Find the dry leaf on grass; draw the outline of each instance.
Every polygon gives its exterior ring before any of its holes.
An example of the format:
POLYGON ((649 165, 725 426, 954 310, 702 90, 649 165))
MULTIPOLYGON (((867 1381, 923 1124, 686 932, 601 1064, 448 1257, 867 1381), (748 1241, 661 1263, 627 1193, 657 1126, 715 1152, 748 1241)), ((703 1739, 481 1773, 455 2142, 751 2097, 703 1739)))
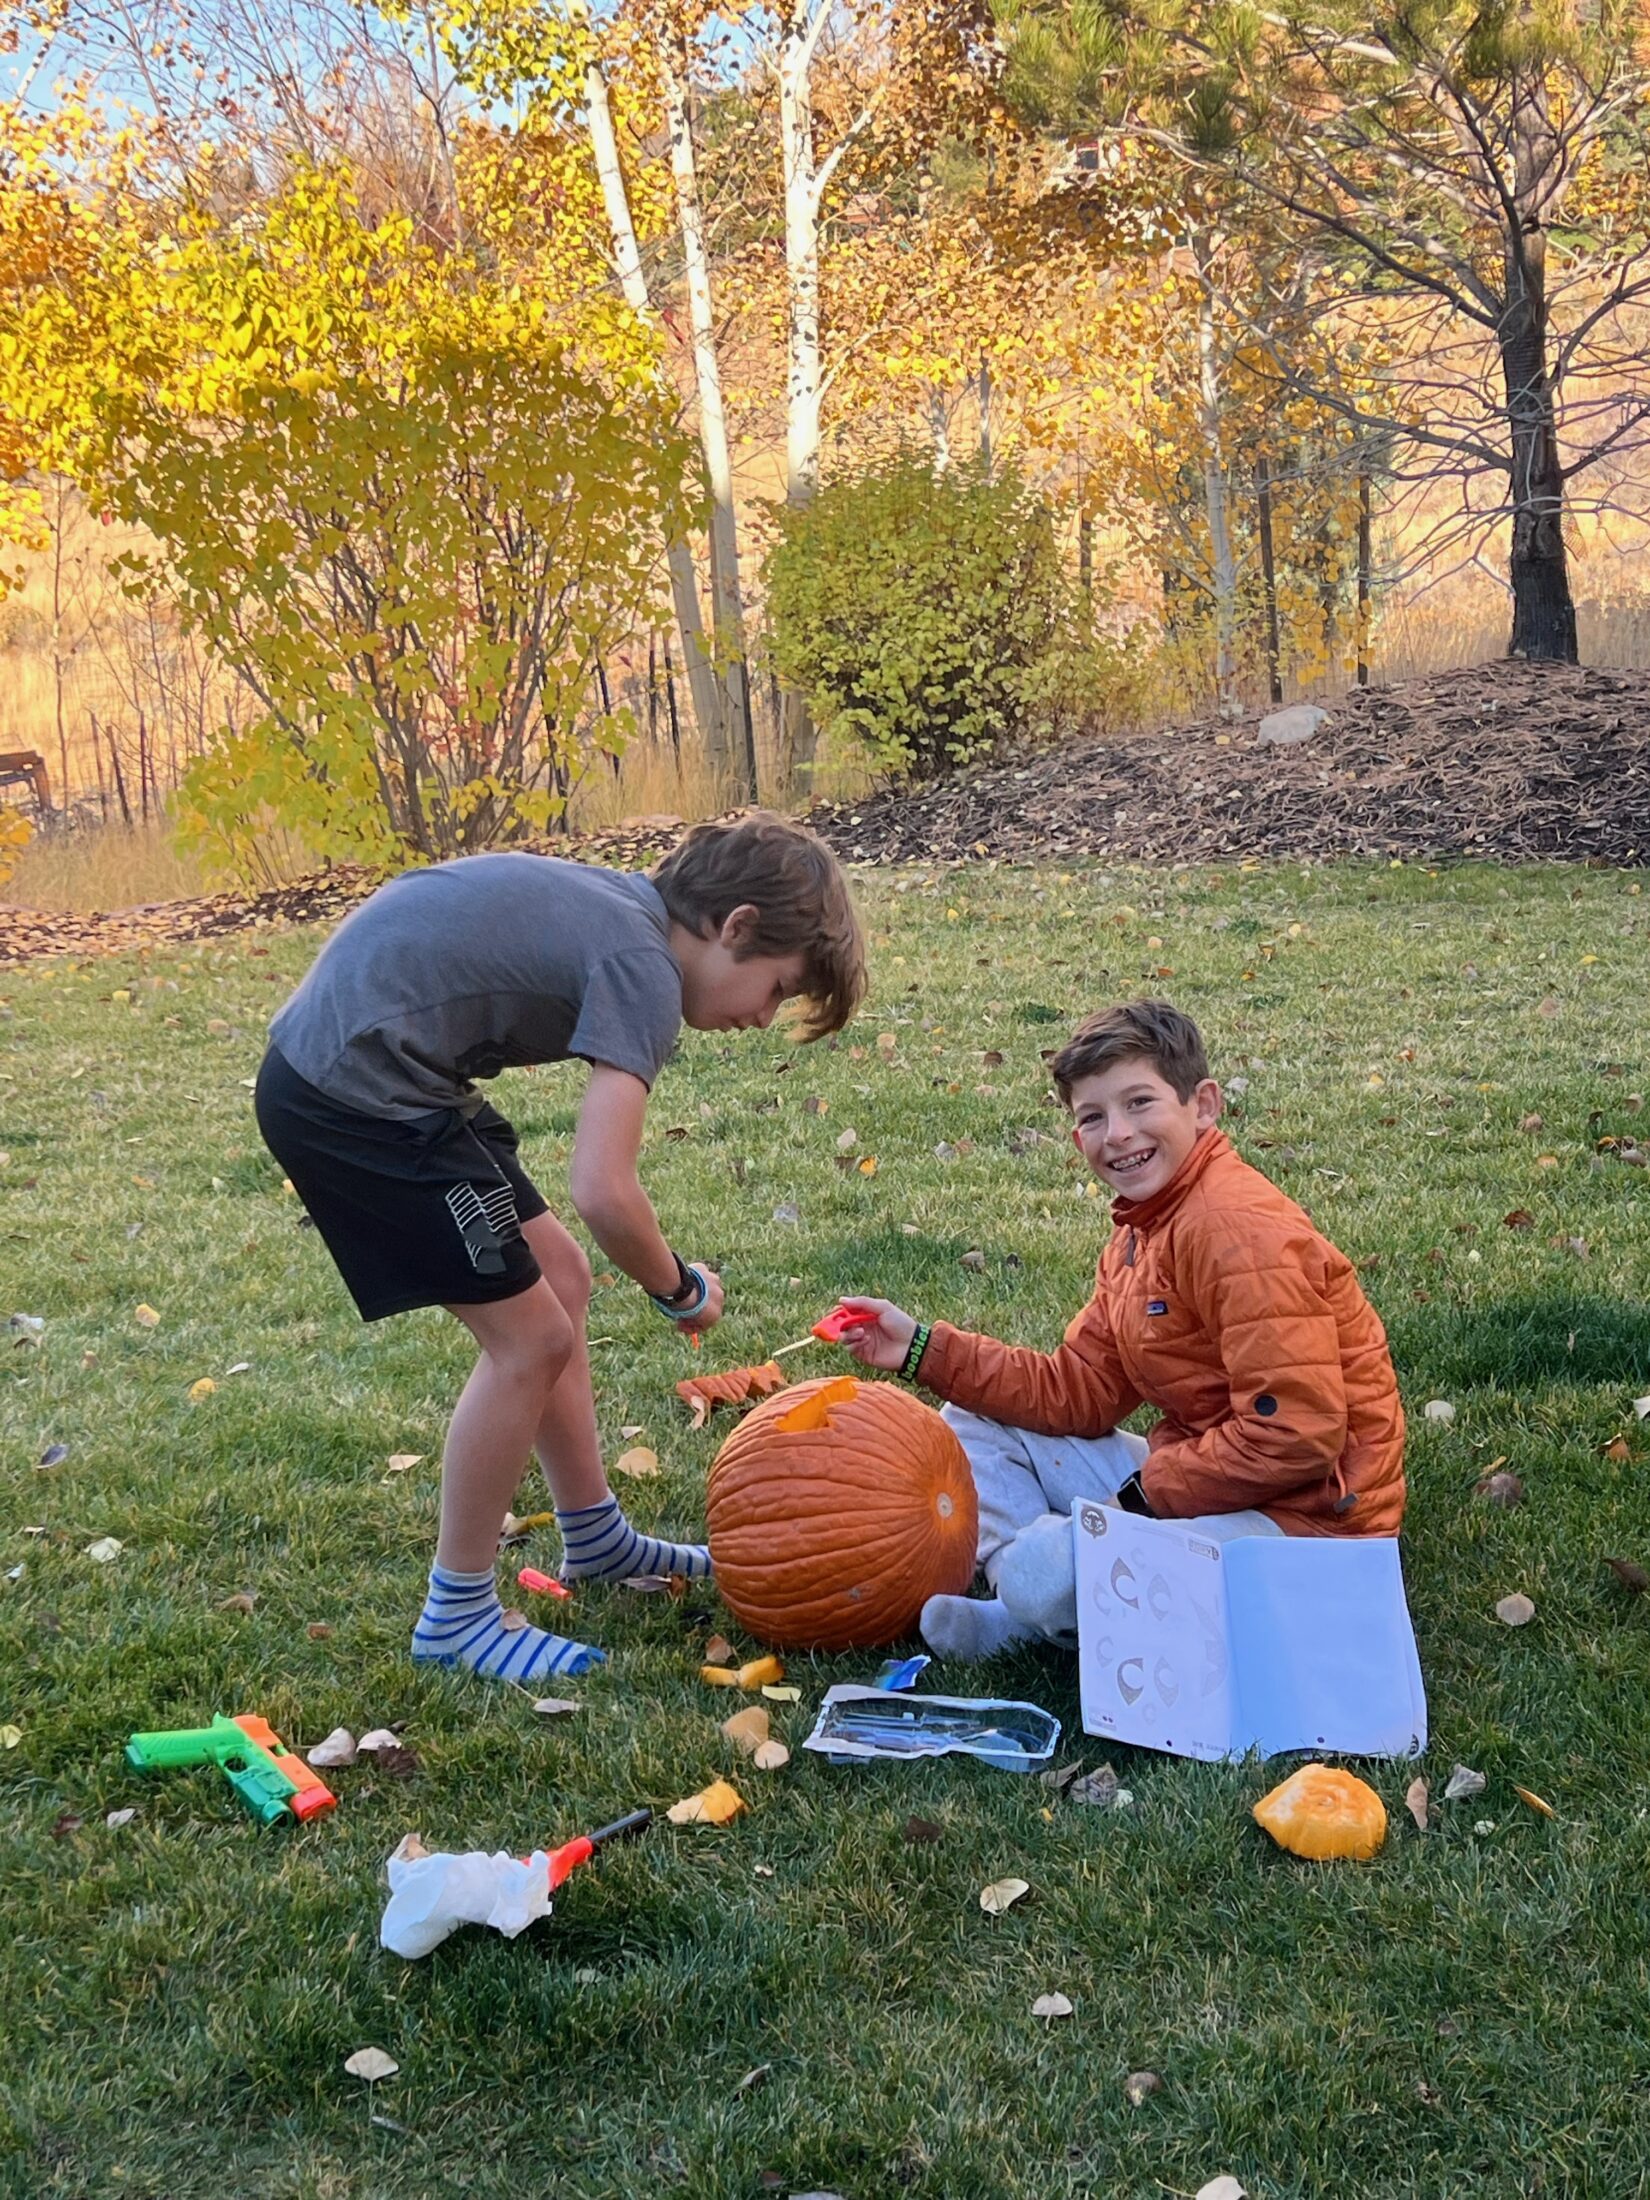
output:
POLYGON ((756 2090, 766 2082, 771 2073, 772 2064, 766 2063, 749 2069, 740 2079, 734 2088, 735 2094, 743 2094, 756 2090))
POLYGON ((1031 2014, 1048 2021, 1070 2017, 1074 2014, 1074 2004, 1062 1993, 1056 1991, 1041 1995, 1033 2002, 1031 2014))
POLYGON ((305 1631, 310 1640, 326 1640, 332 1635, 332 1626, 324 1621, 310 1622, 305 1631))
POLYGON ((1515 1783, 1512 1790, 1528 1807, 1539 1815, 1552 1819, 1556 1818, 1556 1810, 1540 1796, 1531 1790, 1515 1783))
POLYGON ((386 1472, 392 1474, 402 1474, 422 1463, 425 1455, 404 1453, 400 1453, 389 1456, 386 1462, 386 1472))
POLYGON ((660 1465, 657 1453, 648 1447, 638 1446, 624 1451, 612 1463, 612 1472, 636 1479, 657 1478, 660 1474, 660 1465))
POLYGON ((1445 1789, 1445 1800, 1453 1801, 1476 1795, 1484 1791, 1487 1784, 1486 1776, 1474 1769, 1458 1763, 1453 1768, 1445 1789))
POLYGON ((190 1385, 187 1395, 190 1402, 199 1402, 216 1394, 217 1384, 211 1377, 202 1377, 190 1385))
POLYGON ((363 2079, 370 2085, 394 2075, 399 2071, 399 2064, 383 2050, 375 2046, 367 2046, 357 2050, 346 2059, 343 2066, 347 2073, 363 2079))
POLYGON ((987 1915, 1001 1915, 1030 1892, 1029 1883, 1017 1877, 1005 1877, 982 1888, 978 1897, 979 1906, 987 1915))
POLYGON ((339 1726, 306 1753, 306 1761, 313 1767, 324 1769, 349 1765, 355 1763, 359 1749, 350 1730, 339 1726))
POLYGON ((1096 1771, 1071 1783, 1066 1791, 1066 1799, 1075 1804, 1101 1808, 1113 1808, 1128 1798, 1128 1791, 1121 1788, 1116 1774, 1110 1764, 1102 1764, 1096 1771))
POLYGON ((708 1639, 704 1647, 706 1660, 714 1665, 725 1666, 734 1658, 734 1646, 722 1635, 718 1632, 708 1639))
POLYGON ((1131 2106, 1139 2108, 1148 2097, 1163 2090, 1165 2082, 1158 2073, 1148 2070, 1131 2072, 1124 2080, 1123 2088, 1125 2097, 1131 2106))
POLYGON ((801 1689, 793 1685, 776 1685, 769 1683, 762 1686, 761 1693, 769 1701, 791 1704, 799 1702, 801 1698, 801 1689))
POLYGON ((944 1829, 937 1823, 916 1815, 909 1816, 904 1829, 904 1839, 908 1845, 922 1845, 935 1843, 942 1839, 944 1829))
POLYGON ((1524 1502, 1524 1486, 1520 1477, 1515 1472, 1495 1471, 1486 1474, 1474 1485, 1474 1493, 1502 1509, 1514 1509, 1524 1502))
POLYGON ((740 1711, 722 1722, 720 1731, 747 1755, 752 1755, 770 1737, 770 1719, 765 1707, 755 1705, 740 1711))
POLYGON ((1515 1628, 1525 1626, 1534 1618, 1536 1608, 1532 1600, 1522 1593, 1515 1592, 1499 1600, 1494 1608, 1496 1617, 1506 1626, 1515 1628))
POLYGON ((250 1616, 254 1610, 256 1601, 256 1592, 240 1592, 223 1599, 218 1607, 221 1611, 250 1616))
POLYGON ((983 1273, 987 1267, 986 1256, 977 1248, 971 1248, 959 1257, 959 1265, 970 1272, 983 1273))
POLYGON ((0 1748, 9 1751, 18 1747, 23 1737, 21 1728, 12 1722, 0 1726, 0 1748))
POLYGON ((677 1393, 690 1407, 693 1429, 703 1428, 718 1404, 738 1405, 767 1396, 786 1386, 788 1377, 772 1360, 758 1365, 681 1379, 674 1385, 677 1393))
POLYGON ((645 1424, 627 1424, 621 1426, 619 1433, 621 1440, 628 1441, 645 1433, 645 1424))
POLYGON ((1425 1778, 1417 1777, 1410 1784, 1405 1793, 1405 1804, 1418 1830, 1425 1832, 1429 1821, 1429 1787, 1425 1778))
POLYGON ((729 1822, 746 1809, 745 1801, 728 1782, 717 1778, 698 1793, 671 1806, 666 1815, 670 1823, 678 1825, 704 1823, 720 1826, 729 1822))
POLYGON ((84 1821, 82 1816, 70 1811, 63 1811, 54 1822, 50 1830, 51 1836, 54 1840, 63 1840, 82 1828, 84 1821))
POLYGON ((402 1748, 399 1735, 388 1728, 372 1729, 362 1735, 356 1746, 361 1753, 377 1754, 402 1748))
POLYGON ((128 1807, 108 1812, 105 1819, 106 1826, 112 1829, 117 1829, 130 1823, 137 1815, 136 1807, 128 1807))
POLYGON ((1641 1594, 1650 1589, 1650 1572, 1636 1562, 1620 1557, 1606 1557, 1604 1561, 1624 1587, 1636 1594, 1641 1594))
POLYGON ((500 1624, 503 1631, 511 1633, 523 1630, 530 1624, 527 1615, 518 1608, 511 1607, 501 1610, 500 1624))
POLYGON ((756 1769, 763 1772, 777 1771, 790 1761, 790 1752, 787 1746, 777 1739, 770 1739, 760 1744, 753 1753, 752 1761, 756 1769))
POLYGON ((87 1546, 85 1555, 96 1563, 105 1564, 110 1563, 120 1555, 124 1547, 120 1540, 111 1536, 103 1536, 87 1546))
POLYGON ((547 1717, 556 1717, 575 1713, 581 1708, 576 1700, 545 1697, 533 1700, 532 1708, 535 1713, 547 1717))
POLYGON ((140 1303, 134 1310, 133 1319, 139 1326, 151 1329, 159 1325, 161 1317, 157 1310, 145 1303, 140 1303))
POLYGON ((417 1831, 410 1831, 403 1836, 387 1861, 413 1862, 425 1859, 432 1854, 417 1831))

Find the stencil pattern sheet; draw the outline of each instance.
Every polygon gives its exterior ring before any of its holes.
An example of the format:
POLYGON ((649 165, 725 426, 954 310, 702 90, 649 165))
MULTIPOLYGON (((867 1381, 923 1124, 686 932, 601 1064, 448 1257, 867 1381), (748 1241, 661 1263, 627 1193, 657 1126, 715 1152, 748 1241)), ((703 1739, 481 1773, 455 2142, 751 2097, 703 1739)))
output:
POLYGON ((1084 1730, 1125 1742, 1205 1759, 1223 1758, 1232 1748, 1232 1694, 1223 1547, 1174 1526, 1099 1505, 1083 1504, 1074 1513, 1080 1641, 1079 1668, 1084 1730))

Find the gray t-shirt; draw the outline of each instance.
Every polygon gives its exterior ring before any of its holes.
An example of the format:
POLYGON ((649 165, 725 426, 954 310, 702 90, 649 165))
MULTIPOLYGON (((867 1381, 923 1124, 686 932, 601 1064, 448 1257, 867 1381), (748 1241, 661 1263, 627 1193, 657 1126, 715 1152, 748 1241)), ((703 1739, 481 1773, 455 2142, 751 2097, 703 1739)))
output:
POLYGON ((495 1077, 504 1068, 576 1058, 617 1066, 651 1084, 674 1046, 682 1016, 682 972, 668 945, 668 916, 657 890, 644 878, 517 851, 470 856, 402 874, 377 891, 339 926, 270 1026, 270 1040, 297 1073, 329 1097, 371 1115, 406 1120, 442 1107, 472 1113, 483 1104, 470 1079, 495 1077))

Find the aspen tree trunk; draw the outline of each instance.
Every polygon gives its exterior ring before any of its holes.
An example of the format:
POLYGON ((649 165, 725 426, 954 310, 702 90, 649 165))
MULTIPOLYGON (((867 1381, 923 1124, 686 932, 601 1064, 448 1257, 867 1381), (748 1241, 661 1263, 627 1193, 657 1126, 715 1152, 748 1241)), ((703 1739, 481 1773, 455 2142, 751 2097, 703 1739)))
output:
POLYGON ((1213 248, 1208 232, 1194 231, 1191 246, 1199 280, 1198 331, 1200 378, 1200 426, 1204 448, 1203 461, 1206 508, 1210 542, 1212 588, 1215 612, 1218 698, 1223 707, 1235 701, 1235 647, 1237 580, 1230 525, 1228 483, 1223 454, 1220 375, 1214 311, 1213 248))
MULTIPOLYGON (((778 65, 787 280, 787 504, 794 510, 807 507, 818 488, 822 383, 820 345, 819 260, 819 201, 812 130, 811 69, 819 38, 829 14, 829 0, 787 0, 781 20, 778 65)), ((809 791, 817 736, 803 696, 787 690, 784 698, 783 763, 786 776, 799 793, 809 791)))
POLYGON ((712 762, 738 799, 754 803, 758 790, 732 471, 715 338, 711 286, 697 176, 693 110, 687 42, 670 34, 660 41, 660 58, 692 331, 701 442, 711 494, 711 577, 716 667, 721 691, 722 754, 712 762))
MULTIPOLYGON (((628 199, 605 80, 598 63, 589 64, 585 80, 588 125, 621 289, 627 303, 639 317, 656 324, 628 199)), ((686 667, 693 716, 713 772, 722 770, 726 752, 726 733, 718 684, 707 652, 691 547, 684 537, 667 544, 667 558, 673 603, 686 667)))

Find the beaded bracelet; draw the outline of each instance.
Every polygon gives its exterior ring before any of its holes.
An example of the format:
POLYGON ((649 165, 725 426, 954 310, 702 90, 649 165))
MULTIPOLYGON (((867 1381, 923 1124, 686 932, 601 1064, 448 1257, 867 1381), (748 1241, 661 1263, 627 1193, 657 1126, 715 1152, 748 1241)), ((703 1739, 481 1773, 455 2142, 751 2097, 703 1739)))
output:
POLYGON ((914 1380, 931 1337, 931 1325, 919 1322, 915 1330, 908 1350, 898 1372, 901 1379, 914 1380))

